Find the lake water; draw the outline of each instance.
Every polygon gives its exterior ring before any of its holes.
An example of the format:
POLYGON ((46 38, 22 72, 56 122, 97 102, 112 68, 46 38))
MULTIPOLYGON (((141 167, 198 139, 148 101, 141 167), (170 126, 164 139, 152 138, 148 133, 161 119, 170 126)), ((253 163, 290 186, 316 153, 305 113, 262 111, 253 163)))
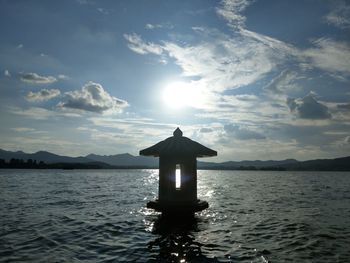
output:
POLYGON ((157 214, 145 208, 146 203, 156 197, 158 186, 158 174, 156 170, 0 170, 0 262, 7 262, 350 262, 350 172, 344 172, 201 171, 198 172, 198 194, 200 198, 209 202, 210 208, 197 215, 193 221, 174 225, 161 220, 157 214))

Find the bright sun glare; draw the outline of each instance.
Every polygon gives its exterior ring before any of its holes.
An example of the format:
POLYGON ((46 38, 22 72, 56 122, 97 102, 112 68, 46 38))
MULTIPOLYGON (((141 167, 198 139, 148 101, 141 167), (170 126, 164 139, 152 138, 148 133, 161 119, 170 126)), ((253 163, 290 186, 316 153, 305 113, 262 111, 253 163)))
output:
POLYGON ((202 103, 202 98, 201 94, 197 91, 195 89, 190 83, 182 82, 172 82, 166 86, 163 92, 163 100, 167 106, 168 106, 174 109, 178 109, 190 106, 191 107, 195 107, 202 103))

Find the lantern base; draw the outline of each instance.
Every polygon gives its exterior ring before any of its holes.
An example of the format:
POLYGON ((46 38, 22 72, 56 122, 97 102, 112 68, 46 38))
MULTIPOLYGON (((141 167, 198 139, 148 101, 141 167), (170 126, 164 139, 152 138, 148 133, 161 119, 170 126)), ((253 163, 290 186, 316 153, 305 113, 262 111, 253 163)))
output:
POLYGON ((196 212, 202 211, 203 210, 209 207, 209 206, 208 202, 197 199, 197 201, 195 202, 163 202, 165 201, 160 202, 159 200, 151 201, 147 203, 147 208, 150 208, 162 213, 165 215, 187 215, 192 214, 192 215, 196 212))

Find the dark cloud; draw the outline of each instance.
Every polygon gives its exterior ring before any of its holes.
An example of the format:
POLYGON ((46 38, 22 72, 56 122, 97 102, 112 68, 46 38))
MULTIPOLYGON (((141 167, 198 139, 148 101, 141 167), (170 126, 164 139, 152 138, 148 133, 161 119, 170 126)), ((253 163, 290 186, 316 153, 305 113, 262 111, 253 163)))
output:
POLYGON ((350 110, 350 103, 344 103, 346 104, 341 104, 337 105, 337 108, 341 110, 350 110))
POLYGON ((60 90, 56 89, 43 89, 38 92, 29 92, 26 97, 27 100, 30 101, 43 101, 48 100, 55 97, 59 96, 61 94, 60 90))
POLYGON ((254 139, 258 140, 267 138, 265 136, 255 131, 242 127, 238 126, 240 125, 229 124, 224 126, 224 129, 227 134, 233 136, 238 139, 243 140, 247 140, 254 139))
POLYGON ((97 83, 90 81, 83 86, 81 90, 66 92, 65 95, 66 101, 58 103, 58 106, 64 108, 70 108, 99 113, 102 113, 106 111, 115 112, 119 112, 125 107, 129 104, 125 101, 114 97, 107 93, 101 85, 97 83))
POLYGON ((21 81, 32 84, 49 84, 54 82, 58 80, 54 77, 50 76, 41 76, 36 73, 21 73, 20 76, 21 81))
POLYGON ((305 119, 327 119, 331 118, 331 115, 329 111, 328 107, 321 103, 316 100, 313 93, 309 94, 303 98, 287 98, 287 102, 286 102, 291 112, 295 114, 299 117, 305 119))

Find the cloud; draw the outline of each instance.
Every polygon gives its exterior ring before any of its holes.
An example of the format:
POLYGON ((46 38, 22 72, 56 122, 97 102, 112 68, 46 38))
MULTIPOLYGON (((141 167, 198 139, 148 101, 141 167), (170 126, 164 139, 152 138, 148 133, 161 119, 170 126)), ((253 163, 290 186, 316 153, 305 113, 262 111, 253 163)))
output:
POLYGON ((288 91, 294 91, 299 90, 302 88, 300 86, 296 84, 296 80, 303 78, 297 74, 298 73, 288 70, 283 70, 279 75, 271 80, 269 84, 264 87, 264 90, 272 96, 276 96, 283 95, 288 91))
POLYGON ((202 128, 198 131, 201 133, 209 133, 213 132, 213 129, 211 128, 204 128, 206 127, 202 128))
POLYGON ((350 28, 350 5, 347 5, 345 1, 339 1, 336 6, 332 9, 330 13, 327 14, 325 18, 326 22, 342 29, 350 28))
MULTIPOLYGON (((193 27, 194 34, 190 40, 180 41, 171 40, 154 43, 142 40, 140 36, 133 34, 140 50, 133 50, 141 54, 153 53, 148 51, 143 47, 155 45, 163 52, 157 52, 160 57, 169 57, 179 66, 184 77, 193 77, 190 84, 207 91, 206 102, 196 116, 204 118, 214 118, 220 121, 250 124, 283 123, 290 123, 306 125, 310 123, 307 119, 317 119, 325 125, 324 119, 332 118, 328 104, 319 102, 313 97, 309 97, 295 99, 289 98, 286 105, 287 94, 299 94, 304 88, 300 79, 304 79, 307 70, 320 69, 334 75, 347 74, 350 70, 348 44, 330 39, 323 39, 313 40, 311 48, 302 49, 274 38, 248 30, 245 26, 245 17, 242 12, 254 1, 235 0, 231 1, 224 0, 216 10, 218 15, 227 21, 231 29, 231 33, 224 33, 218 29, 199 27, 193 27), (258 97, 246 94, 233 96, 228 90, 239 89, 238 93, 244 93, 242 87, 247 87, 250 93, 255 93, 260 87, 264 87, 265 92, 257 93, 258 97), (270 83, 265 82, 276 73, 280 73, 270 83), (300 118, 294 118, 290 111, 300 118), (317 110, 314 114, 310 109, 317 110), (196 39, 193 43, 191 39, 196 39)), ((181 34, 176 37, 181 38, 181 34)))
POLYGON ((99 7, 98 9, 97 7, 98 12, 102 13, 100 14, 108 15, 109 13, 109 11, 107 9, 99 7))
POLYGON ((62 74, 60 74, 56 77, 61 80, 65 80, 69 79, 69 76, 62 74))
POLYGON ((50 84, 57 81, 58 80, 54 77, 50 76, 41 76, 36 73, 21 73, 20 76, 21 81, 32 84, 50 84))
POLYGON ((81 5, 93 5, 95 2, 91 0, 76 0, 77 3, 81 5))
POLYGON ((160 24, 149 24, 149 23, 145 25, 145 28, 151 30, 160 28, 164 27, 160 24))
POLYGON ((350 144, 350 136, 346 136, 344 139, 344 143, 349 144, 350 144))
MULTIPOLYGON (((218 14, 228 20, 230 24, 237 23, 241 27, 235 31, 233 36, 225 34, 216 29, 197 27, 192 28, 194 32, 202 41, 192 44, 178 44, 182 42, 168 41, 163 41, 161 45, 150 42, 143 41, 140 36, 134 33, 129 35, 125 34, 124 36, 128 42, 128 47, 135 52, 142 54, 152 53, 163 57, 166 55, 174 59, 176 64, 182 69, 184 76, 198 77, 198 80, 193 81, 194 85, 203 87, 207 92, 222 92, 228 89, 234 89, 251 84, 261 79, 276 68, 288 58, 300 55, 297 49, 279 40, 250 31, 242 27, 245 18, 240 13, 252 2, 241 0, 239 1, 223 1, 217 11, 218 14)), ((147 27, 151 28, 152 24, 147 27)))
MULTIPOLYGON (((235 32, 233 36, 225 34, 215 29, 199 27, 192 27, 193 31, 201 41, 191 44, 178 44, 182 42, 168 41, 163 41, 161 45, 142 40, 140 36, 134 33, 129 35, 125 34, 124 36, 128 42, 128 47, 135 52, 141 54, 146 54, 153 53, 162 57, 167 56, 174 59, 176 64, 182 69, 184 76, 198 77, 198 80, 192 82, 197 86, 202 86, 209 92, 222 92, 228 89, 234 89, 251 84, 263 78, 270 72, 274 70, 288 58, 300 55, 297 49, 281 41, 241 28, 235 32)), ((230 8, 239 4, 242 6, 233 12, 239 12, 243 10, 243 6, 247 6, 249 2, 243 1, 233 1, 232 3, 228 1, 224 1, 218 12, 222 13, 224 8, 230 8)))
POLYGON ((159 24, 151 24, 149 23, 145 25, 145 29, 151 30, 164 28, 168 29, 172 29, 174 28, 173 25, 169 24, 171 23, 159 24))
POLYGON ((132 34, 124 34, 124 37, 128 42, 127 46, 133 51, 142 55, 151 53, 154 54, 158 55, 162 54, 163 50, 162 46, 155 44, 151 42, 146 42, 142 40, 140 36, 134 33, 132 34))
POLYGON ((284 52, 280 50, 274 50, 262 43, 252 38, 244 37, 238 35, 233 38, 216 30, 207 30, 200 28, 193 28, 197 33, 202 35, 203 41, 195 45, 189 46, 181 46, 172 42, 165 42, 163 49, 167 52, 169 56, 175 59, 176 64, 181 67, 185 76, 195 76, 201 78, 199 82, 205 85, 208 90, 220 92, 229 89, 238 88, 253 83, 266 75, 266 74, 275 69, 279 62, 284 56, 284 52))
POLYGON ((258 140, 265 139, 267 138, 263 135, 255 131, 251 130, 247 128, 242 127, 238 125, 230 124, 228 124, 224 126, 225 133, 236 138, 240 140, 249 140, 253 139, 258 140))
POLYGON ((69 108, 98 113, 110 112, 112 113, 121 112, 122 109, 128 106, 128 103, 125 101, 112 96, 104 90, 101 84, 95 83, 91 81, 83 86, 81 90, 78 90, 65 93, 65 101, 59 103, 58 106, 62 108, 69 108))
POLYGON ((241 11, 242 12, 249 6, 252 1, 246 0, 222 0, 221 3, 220 7, 217 8, 217 14, 223 18, 227 21, 228 21, 228 25, 232 27, 243 27, 246 19, 245 16, 241 15, 241 11))
POLYGON ((350 103, 344 103, 342 104, 338 104, 337 107, 338 109, 345 110, 350 110, 350 103))
POLYGON ((45 120, 56 115, 55 112, 42 108, 38 107, 31 107, 27 109, 17 108, 19 107, 15 107, 10 109, 10 112, 14 114, 26 117, 33 119, 40 120, 45 120))
POLYGON ((303 119, 329 119, 332 117, 327 106, 317 101, 314 96, 314 93, 309 94, 303 98, 297 98, 299 99, 291 98, 287 98, 287 104, 291 112, 295 114, 299 117, 303 119))
POLYGON ((303 52, 303 55, 307 58, 311 60, 311 64, 314 66, 329 72, 336 73, 343 73, 350 74, 350 45, 345 42, 340 42, 327 38, 321 38, 312 42, 315 47, 308 49, 303 52))
POLYGON ((4 70, 4 76, 7 77, 11 77, 11 75, 9 71, 10 70, 4 70))
POLYGON ((10 128, 13 130, 17 132, 31 132, 36 130, 32 128, 22 127, 17 127, 15 128, 10 128))
POLYGON ((27 94, 26 99, 29 101, 36 102, 45 101, 51 99, 60 95, 61 94, 60 90, 56 89, 43 89, 38 92, 31 92, 31 91, 27 94))

